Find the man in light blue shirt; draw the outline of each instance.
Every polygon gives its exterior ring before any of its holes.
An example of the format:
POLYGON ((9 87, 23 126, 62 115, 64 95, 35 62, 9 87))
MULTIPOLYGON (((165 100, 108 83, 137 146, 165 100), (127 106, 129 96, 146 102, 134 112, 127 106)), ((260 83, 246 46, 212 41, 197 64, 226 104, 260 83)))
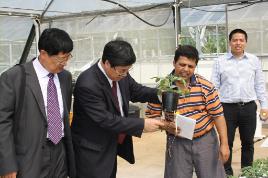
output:
POLYGON ((233 175, 233 171, 231 166, 232 158, 232 150, 235 133, 237 127, 239 128, 240 138, 242 147, 241 154, 241 168, 252 165, 254 150, 254 143, 253 141, 256 128, 256 115, 257 107, 255 100, 259 100, 261 108, 260 113, 263 119, 266 120, 268 115, 268 107, 267 96, 265 88, 265 79, 261 67, 261 62, 255 55, 245 52, 245 48, 247 43, 247 33, 241 29, 234 29, 229 35, 229 44, 231 52, 218 58, 213 65, 212 76, 212 80, 219 91, 221 101, 224 109, 224 113, 226 120, 228 132, 228 140, 230 151, 230 155, 229 159, 225 164, 225 170, 227 175, 233 175))

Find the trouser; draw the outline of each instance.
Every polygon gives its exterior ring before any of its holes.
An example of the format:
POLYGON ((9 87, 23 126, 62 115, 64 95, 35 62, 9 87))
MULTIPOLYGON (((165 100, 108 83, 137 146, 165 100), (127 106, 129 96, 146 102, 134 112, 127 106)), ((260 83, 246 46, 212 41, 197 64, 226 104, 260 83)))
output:
POLYGON ((167 145, 166 154, 165 171, 164 178, 192 178, 194 169, 198 178, 225 178, 226 176, 224 170, 223 164, 221 160, 219 160, 219 149, 218 138, 215 130, 213 129, 203 136, 202 137, 191 140, 183 138, 177 137, 174 140, 174 136, 168 135, 167 138, 167 145))
POLYGON ((227 175, 233 175, 233 170, 231 165, 232 161, 232 153, 233 143, 235 135, 236 129, 238 126, 239 130, 242 149, 241 147, 241 168, 252 165, 254 152, 254 136, 256 128, 256 114, 257 106, 256 104, 253 100, 252 102, 244 103, 222 103, 224 110, 224 115, 226 120, 228 135, 228 140, 230 152, 230 156, 228 160, 224 165, 225 169, 227 175))
POLYGON ((47 140, 45 145, 44 146, 44 155, 42 165, 41 174, 39 178, 67 178, 67 167, 66 152, 65 147, 63 141, 61 141, 56 145, 54 145, 51 141, 47 140))
POLYGON ((111 178, 116 178, 117 168, 117 157, 115 161, 115 162, 112 173, 110 177, 111 178))

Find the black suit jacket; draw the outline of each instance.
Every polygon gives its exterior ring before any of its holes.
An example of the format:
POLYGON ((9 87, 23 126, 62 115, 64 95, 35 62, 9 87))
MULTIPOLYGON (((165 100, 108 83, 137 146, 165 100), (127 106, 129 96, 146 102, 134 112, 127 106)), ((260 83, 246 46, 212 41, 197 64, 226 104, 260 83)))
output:
POLYGON ((128 113, 129 101, 136 102, 159 102, 157 96, 157 90, 140 85, 128 74, 126 77, 119 81, 119 85, 123 102, 123 110, 125 117, 121 117, 120 113, 116 108, 116 104, 112 95, 111 87, 106 77, 99 68, 97 63, 85 71, 79 76, 74 89, 74 116, 72 126, 71 125, 75 152, 76 156, 77 172, 77 178, 110 178, 115 164, 117 154, 132 164, 135 162, 133 153, 132 136, 140 137, 144 127, 144 120, 141 118, 131 118, 127 117, 128 113), (127 135, 123 143, 124 144, 117 144, 118 133, 126 133, 127 135))
MULTIPOLYGON (((37 178, 40 176, 41 166, 43 155, 43 146, 46 142, 47 130, 47 120, 43 98, 37 76, 31 60, 31 62, 25 64, 26 76, 26 85, 25 92, 21 115, 15 118, 14 115, 18 108, 18 102, 22 96, 19 96, 20 92, 21 78, 21 72, 18 66, 12 68, 2 74, 0 80, 0 161, 0 175, 15 171, 19 171, 17 177, 22 178, 37 178)), ((68 114, 70 109, 72 88, 71 87, 71 74, 65 70, 58 74, 60 82, 64 108, 64 133, 65 137, 63 139, 66 149, 69 173, 70 177, 74 177, 75 175, 74 155, 73 151, 71 135, 69 124, 68 114)))

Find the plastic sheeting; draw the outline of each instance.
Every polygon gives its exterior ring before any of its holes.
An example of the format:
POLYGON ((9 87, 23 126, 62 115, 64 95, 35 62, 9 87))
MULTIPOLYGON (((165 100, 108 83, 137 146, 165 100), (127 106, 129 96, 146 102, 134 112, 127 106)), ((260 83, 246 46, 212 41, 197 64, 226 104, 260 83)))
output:
MULTIPOLYGON (((44 16, 55 16, 71 14, 76 13, 92 12, 115 9, 119 9, 117 5, 99 0, 67 0, 69 1, 63 0, 54 0, 47 12, 44 16)), ((0 0, 0 11, 19 12, 37 14, 41 15, 44 10, 47 6, 51 0, 0 0)), ((127 7, 136 7, 154 4, 164 3, 168 2, 172 2, 174 1, 162 0, 113 0, 127 7)))
MULTIPOLYGON (((167 19, 168 19, 166 24, 158 28, 150 26, 139 20, 129 13, 120 13, 104 15, 88 16, 73 18, 52 20, 51 22, 42 24, 42 29, 49 27, 57 27, 66 30, 71 36, 74 42, 74 49, 73 54, 74 58, 70 61, 69 68, 73 72, 82 70, 88 63, 101 57, 103 48, 108 41, 116 38, 117 37, 122 37, 131 43, 135 51, 138 61, 150 61, 171 60, 175 49, 175 34, 173 20, 173 14, 171 8, 162 8, 160 9, 154 9, 137 13, 140 17, 149 22, 156 25, 162 24, 167 19)), ((16 50, 10 50, 15 45, 22 44, 18 41, 26 41, 31 25, 31 18, 0 16, 0 24, 2 19, 2 21, 5 28, 3 32, 0 36, 0 46, 5 39, 9 39, 10 46, 5 46, 5 48, 2 52, 9 56, 11 60, 7 63, 14 64, 18 60, 23 48, 16 50), (4 23, 8 24, 7 27, 4 23)), ((216 25, 224 25, 225 21, 224 5, 218 6, 204 7, 201 9, 206 9, 222 11, 221 13, 207 12, 190 9, 181 9, 182 17, 183 37, 189 39, 194 39, 200 38, 196 36, 198 31, 194 30, 195 26, 212 25, 214 29, 216 25), (193 29, 194 31, 190 33, 188 29, 189 28, 193 29)), ((33 51, 31 55, 30 59, 33 55, 33 51)), ((6 60, 4 57, 2 61, 6 60)), ((202 37, 204 40, 204 35, 202 37)), ((0 49, 4 46, 2 45, 0 49)))
MULTIPOLYGON (((50 26, 65 29, 71 36, 74 42, 73 58, 68 66, 70 70, 74 73, 83 69, 91 62, 101 57, 104 44, 117 37, 122 37, 131 43, 137 56, 137 66, 144 66, 134 70, 134 75, 141 79, 140 81, 147 83, 141 76, 144 76, 143 71, 148 71, 145 64, 153 63, 157 66, 152 74, 159 75, 166 73, 168 68, 162 68, 163 64, 169 64, 172 59, 175 48, 175 36, 173 20, 173 16, 171 8, 158 8, 136 13, 141 17, 147 21, 154 24, 160 24, 169 18, 165 25, 157 28, 149 26, 126 12, 122 13, 85 16, 77 18, 70 18, 53 20, 49 23, 42 24, 42 29, 50 26)), ((239 10, 232 11, 228 11, 228 30, 226 26, 225 5, 205 7, 199 7, 198 10, 190 8, 181 10, 182 32, 182 41, 186 44, 191 44, 197 47, 202 56, 214 57, 222 53, 226 52, 226 42, 227 44, 226 34, 233 28, 238 27, 245 28, 249 34, 248 51, 261 55, 266 55, 268 47, 267 18, 267 2, 247 6, 239 10)), ((32 19, 19 17, 0 16, 0 24, 2 28, 0 30, 0 72, 9 65, 13 65, 19 58, 31 27, 32 19)), ((246 4, 241 6, 228 6, 228 10, 246 6, 246 4)), ((133 5, 140 5, 140 0, 133 0, 133 5)), ((30 54, 30 58, 35 54, 34 48, 30 54)), ((83 1, 87 7, 89 1, 83 1)), ((40 9, 44 8, 47 4, 43 4, 40 9)), ((146 3, 152 3, 152 1, 142 1, 146 3)), ((127 1, 117 1, 123 4, 127 1)), ((62 2, 62 6, 65 6, 66 2, 62 2)), ((76 3, 83 3, 81 0, 76 3)))
MULTIPOLYGON (((247 51, 248 51, 257 55, 262 56, 268 56, 268 10, 267 12, 268 6, 268 2, 262 2, 264 3, 260 3, 249 5, 248 7, 233 11, 229 10, 240 8, 242 6, 235 5, 237 6, 228 6, 229 13, 228 14, 228 31, 230 31, 234 29, 235 28, 241 28, 245 30, 248 34, 248 36, 247 51)), ((268 70, 267 66, 265 70, 268 70)))

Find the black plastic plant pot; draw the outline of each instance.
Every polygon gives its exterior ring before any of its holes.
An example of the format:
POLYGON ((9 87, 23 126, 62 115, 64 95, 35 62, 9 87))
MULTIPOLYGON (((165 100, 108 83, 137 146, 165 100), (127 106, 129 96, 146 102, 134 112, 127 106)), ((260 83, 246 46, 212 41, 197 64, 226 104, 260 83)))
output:
POLYGON ((179 95, 178 93, 170 92, 163 92, 162 95, 162 109, 164 112, 168 112, 175 113, 173 112, 177 110, 178 99, 179 95))

